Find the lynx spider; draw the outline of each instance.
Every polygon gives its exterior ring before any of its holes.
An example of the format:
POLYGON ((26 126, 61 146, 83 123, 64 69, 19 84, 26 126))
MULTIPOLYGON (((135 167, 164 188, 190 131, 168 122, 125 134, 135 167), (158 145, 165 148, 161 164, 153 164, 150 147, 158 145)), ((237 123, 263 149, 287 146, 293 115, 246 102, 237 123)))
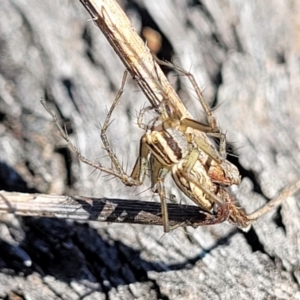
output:
MULTIPOLYGON (((235 199, 222 187, 240 183, 240 176, 236 167, 226 160, 226 144, 225 135, 220 132, 215 119, 205 100, 201 91, 192 74, 168 62, 161 61, 156 59, 159 63, 187 76, 192 84, 195 90, 206 115, 209 126, 205 125, 193 120, 189 119, 180 118, 180 114, 169 114, 163 118, 164 122, 178 118, 176 124, 172 129, 178 130, 177 125, 190 126, 191 128, 200 132, 204 132, 209 136, 213 136, 220 139, 220 148, 219 150, 220 156, 207 143, 205 139, 186 136, 186 142, 196 142, 196 147, 183 159, 182 159, 172 166, 172 176, 178 188, 205 211, 209 211, 210 205, 216 204, 221 208, 228 209, 228 221, 235 224, 240 228, 246 230, 250 227, 251 223, 261 216, 280 204, 291 195, 300 189, 300 180, 281 192, 278 196, 259 209, 248 215, 241 209, 236 206, 235 199), (203 152, 208 155, 203 161, 203 152), (209 179, 204 180, 207 174, 209 179)), ((163 111, 171 111, 171 104, 167 103, 163 111)), ((180 140, 176 140, 176 135, 173 135, 174 141, 180 144, 180 140)))
POLYGON ((148 164, 151 171, 151 184, 153 191, 158 193, 162 204, 162 215, 165 233, 170 231, 166 201, 164 182, 166 175, 171 171, 173 179, 179 189, 204 210, 212 213, 213 223, 219 223, 227 219, 241 228, 246 228, 254 220, 271 209, 274 205, 266 205, 254 213, 248 216, 241 210, 236 207, 232 198, 223 187, 241 183, 237 168, 226 160, 226 146, 225 135, 220 132, 215 119, 194 79, 193 75, 167 62, 159 62, 172 68, 188 77, 194 87, 208 120, 209 125, 202 124, 192 119, 182 118, 173 105, 165 100, 157 107, 148 107, 142 110, 138 118, 138 126, 146 131, 140 141, 140 151, 131 175, 126 174, 109 144, 106 134, 112 113, 119 102, 123 92, 128 72, 124 73, 122 84, 108 112, 101 130, 101 138, 105 149, 113 165, 113 168, 107 168, 96 162, 90 160, 82 155, 59 124, 55 115, 42 99, 42 104, 51 115, 62 136, 66 141, 71 150, 75 153, 81 161, 95 168, 118 178, 127 186, 138 186, 143 184, 148 164), (210 136, 220 138, 220 148, 218 152, 211 143, 197 135, 191 133, 189 129, 210 136), (159 116, 147 125, 142 122, 145 112, 154 108, 159 116))
MULTIPOLYGON (((78 157, 81 161, 99 170, 119 178, 126 186, 138 186, 142 184, 145 178, 147 168, 150 164, 152 186, 159 194, 162 205, 162 217, 164 221, 164 231, 169 232, 170 230, 168 222, 168 217, 165 193, 164 182, 165 177, 169 171, 171 166, 177 163, 178 159, 175 156, 175 161, 168 164, 164 163, 162 159, 160 159, 161 154, 157 152, 155 156, 143 141, 143 136, 141 140, 140 154, 133 169, 132 173, 129 177, 124 171, 115 154, 111 149, 106 134, 107 129, 110 123, 110 119, 113 111, 118 103, 123 91, 127 76, 127 72, 125 72, 123 78, 121 87, 114 100, 111 107, 108 112, 101 130, 101 138, 105 149, 112 162, 114 169, 107 168, 96 162, 90 160, 83 156, 73 143, 70 140, 68 136, 59 124, 55 114, 49 109, 43 100, 42 103, 46 109, 51 115, 57 126, 61 135, 66 141, 71 149, 78 157)), ((219 207, 212 207, 215 205, 210 205, 211 209, 217 210, 221 209, 221 211, 216 214, 212 214, 212 218, 218 223, 223 221, 227 218, 228 210, 223 201, 220 201, 210 190, 215 189, 208 175, 203 168, 203 179, 208 188, 202 187, 203 195, 208 194, 217 203, 219 207)), ((185 142, 185 138, 179 130, 175 129, 173 133, 182 136, 182 140, 179 147, 186 147, 185 152, 186 152, 185 156, 189 154, 189 145, 185 142)), ((147 110, 152 109, 152 107, 142 110, 138 119, 138 124, 140 128, 145 129, 145 125, 142 122, 142 117, 147 110)), ((162 119, 169 119, 165 112, 161 112, 162 119)), ((219 159, 219 155, 215 150, 212 155, 218 159, 219 159)), ((161 107, 169 110, 169 106, 167 104, 161 107)), ((199 126, 203 126, 207 130, 208 126, 199 123, 199 126)), ((189 119, 188 122, 196 122, 193 120, 189 119)), ((170 154, 170 152, 166 154, 166 159, 170 154)), ((160 122, 160 116, 156 120, 160 122)))

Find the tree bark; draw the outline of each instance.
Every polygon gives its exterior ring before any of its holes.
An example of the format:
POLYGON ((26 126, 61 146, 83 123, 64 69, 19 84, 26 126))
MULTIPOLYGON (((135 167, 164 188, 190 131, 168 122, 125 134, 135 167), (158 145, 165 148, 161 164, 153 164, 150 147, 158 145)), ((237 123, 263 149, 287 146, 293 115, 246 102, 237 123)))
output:
MULTIPOLYGON (((0 297, 34 299, 285 299, 299 299, 300 270, 299 245, 299 194, 288 199, 277 209, 260 218, 248 232, 243 232, 226 223, 194 229, 189 226, 164 235, 162 227, 146 225, 114 224, 16 216, 12 214, 0 214, 0 297)), ((110 167, 99 137, 99 128, 120 86, 125 68, 103 35, 93 23, 80 2, 3 0, 1 5, 0 20, 0 190, 22 192, 132 199, 154 201, 149 180, 140 188, 123 187, 120 181, 95 172, 90 167, 78 162, 65 146, 50 117, 39 102, 41 97, 47 100, 65 124, 70 136, 84 155, 110 167)), ((141 1, 120 2, 138 32, 149 26, 161 35, 162 47, 157 54, 160 58, 171 60, 193 74, 211 106, 216 107, 214 113, 229 142, 230 149, 228 158, 238 166, 243 177, 241 185, 233 190, 241 205, 250 213, 278 194, 283 188, 299 180, 299 80, 300 72, 298 24, 300 5, 295 1, 266 2, 261 0, 249 1, 141 1)), ((136 116, 141 108, 148 105, 147 99, 133 80, 129 79, 108 131, 109 140, 129 174, 138 155, 139 139, 144 132, 136 126, 136 116)), ((204 116, 188 79, 170 72, 168 77, 194 118, 204 121, 204 116)), ((168 194, 174 194, 180 204, 191 203, 173 186, 171 179, 167 182, 168 194)))

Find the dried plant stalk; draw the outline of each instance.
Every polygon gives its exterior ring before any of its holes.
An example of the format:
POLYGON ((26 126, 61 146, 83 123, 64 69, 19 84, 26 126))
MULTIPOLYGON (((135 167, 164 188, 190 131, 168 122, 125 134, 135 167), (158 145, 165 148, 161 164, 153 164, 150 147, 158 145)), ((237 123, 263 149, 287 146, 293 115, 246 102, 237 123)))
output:
MULTIPOLYGON (((90 220, 104 222, 128 223, 148 225, 163 225, 163 219, 161 215, 161 205, 157 203, 145 201, 103 198, 94 198, 78 196, 74 197, 69 196, 38 194, 34 194, 0 191, 0 213, 12 213, 22 216, 30 216, 82 220, 90 220)), ((227 217, 226 212, 219 210, 218 214, 214 215, 199 209, 197 206, 184 206, 176 204, 168 204, 169 219, 169 223, 172 227, 177 225, 184 226, 191 226, 195 228, 199 226, 204 226, 216 223, 216 219, 220 222, 227 217)), ((300 189, 300 180, 294 184, 280 192, 278 196, 271 200, 268 204, 271 208, 276 206, 285 199, 289 198, 300 189)), ((254 215, 249 215, 249 219, 256 219, 260 216, 254 215)))
MULTIPOLYGON (((24 216, 46 217, 53 218, 69 219, 85 221, 91 221, 140 224, 147 225, 163 225, 163 220, 161 216, 161 205, 158 203, 125 199, 94 198, 78 196, 74 197, 68 196, 40 194, 34 194, 0 191, 0 213, 13 213, 17 215, 24 216)), ((217 218, 220 222, 225 220, 226 216, 221 210, 215 215, 199 210, 196 206, 181 206, 174 204, 168 204, 169 214, 169 219, 170 225, 191 226, 195 227, 214 224, 217 218)))
POLYGON ((133 78, 136 79, 137 83, 148 99, 153 106, 157 106, 163 99, 170 102, 177 107, 182 116, 190 117, 190 114, 182 103, 179 97, 165 76, 160 67, 151 54, 149 49, 138 35, 125 14, 121 8, 115 0, 79 0, 90 14, 96 26, 98 26, 105 36, 133 78))

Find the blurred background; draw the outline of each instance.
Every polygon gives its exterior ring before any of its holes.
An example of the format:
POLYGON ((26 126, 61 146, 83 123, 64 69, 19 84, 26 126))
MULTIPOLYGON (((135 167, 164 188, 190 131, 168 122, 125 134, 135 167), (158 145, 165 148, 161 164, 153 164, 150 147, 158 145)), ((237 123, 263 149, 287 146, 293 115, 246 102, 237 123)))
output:
MULTIPOLYGON (((299 299, 300 271, 299 194, 257 221, 249 232, 245 233, 228 224, 223 224, 200 228, 181 228, 165 235, 161 227, 98 223, 0 215, 0 298, 9 299, 299 299)), ((300 178, 299 100, 300 88, 300 5, 298 1, 279 1, 268 3, 262 0, 246 1, 231 0, 223 1, 147 1, 119 1, 138 33, 158 57, 172 62, 191 72, 195 77, 228 140, 228 159, 237 165, 243 178, 241 185, 232 191, 247 212, 252 212, 272 198, 282 189, 300 178)), ((79 1, 42 1, 2 0, 0 14, 0 190, 35 193, 47 193, 159 201, 149 190, 149 179, 139 188, 124 187, 120 181, 106 176, 79 162, 66 147, 50 117, 40 103, 41 98, 45 99, 65 125, 71 138, 85 156, 109 167, 110 163, 102 148, 99 129, 121 84, 124 67, 79 1)), ((108 132, 109 141, 129 174, 138 154, 139 140, 143 132, 136 124, 136 116, 147 100, 133 80, 129 79, 108 132)), ((204 115, 191 85, 185 77, 163 69, 195 119, 204 120, 204 115)), ((169 177, 166 190, 182 203, 191 203, 174 187, 169 177)))

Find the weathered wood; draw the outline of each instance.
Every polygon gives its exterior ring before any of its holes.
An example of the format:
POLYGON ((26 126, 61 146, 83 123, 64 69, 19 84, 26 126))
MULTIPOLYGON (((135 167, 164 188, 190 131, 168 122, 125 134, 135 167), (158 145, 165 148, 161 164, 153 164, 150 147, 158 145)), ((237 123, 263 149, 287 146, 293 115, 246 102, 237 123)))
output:
MULTIPOLYGON (((257 221, 248 233, 244 233, 227 224, 197 228, 179 229, 165 236, 161 227, 88 222, 88 224, 69 221, 1 215, 0 232, 0 298, 22 294, 31 299, 105 299, 160 299, 165 297, 172 299, 293 299, 299 297, 299 216, 299 196, 295 196, 284 203, 280 208, 257 221)), ((41 96, 51 101, 59 116, 65 121, 70 134, 85 155, 110 165, 101 146, 98 128, 121 82, 124 68, 110 46, 79 2, 3 0, 1 4, 0 17, 0 159, 0 188, 10 191, 51 193, 102 197, 152 200, 149 184, 137 189, 122 187, 120 182, 92 172, 91 168, 78 163, 65 148, 50 118, 39 103, 41 96)), ((250 213, 300 177, 299 164, 299 62, 298 27, 299 4, 291 1, 210 1, 197 2, 171 1, 137 1, 131 6, 123 6, 139 32, 142 26, 150 26, 163 33, 163 45, 168 43, 174 61, 194 74, 210 103, 219 106, 214 113, 238 156, 232 158, 239 166, 244 179, 236 194, 242 206, 250 213)), ((135 114, 147 101, 134 82, 129 80, 109 132, 110 141, 130 172, 136 157, 141 131, 135 124, 135 114)), ((196 118, 203 117, 187 78, 170 76, 181 87, 180 96, 196 118)), ((168 190, 184 203, 188 201, 170 184, 168 190)))

